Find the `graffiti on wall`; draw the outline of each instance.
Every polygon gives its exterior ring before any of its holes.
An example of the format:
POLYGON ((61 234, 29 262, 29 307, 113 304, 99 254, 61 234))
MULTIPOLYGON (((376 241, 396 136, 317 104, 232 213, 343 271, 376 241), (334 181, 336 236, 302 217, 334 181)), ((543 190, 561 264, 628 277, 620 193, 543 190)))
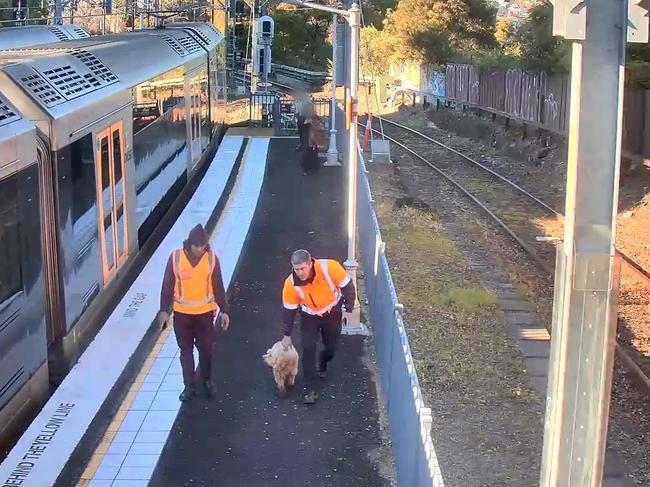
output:
POLYGON ((445 74, 437 71, 432 73, 429 79, 429 86, 434 96, 442 98, 446 97, 446 81, 445 74))
POLYGON ((446 74, 440 72, 428 69, 424 66, 421 71, 421 82, 420 91, 431 94, 436 97, 443 98, 446 96, 446 74))

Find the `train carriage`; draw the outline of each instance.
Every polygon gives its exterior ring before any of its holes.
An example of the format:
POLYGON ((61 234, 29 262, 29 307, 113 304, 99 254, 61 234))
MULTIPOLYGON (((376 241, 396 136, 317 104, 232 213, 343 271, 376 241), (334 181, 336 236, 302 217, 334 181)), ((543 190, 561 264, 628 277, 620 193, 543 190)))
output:
POLYGON ((36 131, 34 124, 29 121, 4 97, 0 94, 0 246, 2 253, 0 260, 0 399, 4 408, 12 397, 18 406, 0 418, 0 436, 16 414, 32 399, 38 401, 44 398, 48 386, 46 330, 40 216, 40 201, 39 179, 36 148, 34 143, 36 131))
MULTIPOLYGON (((95 37, 21 49, 0 51, 0 91, 6 96, 5 105, 20 115, 21 130, 6 128, 6 143, 23 149, 19 160, 3 148, 0 166, 0 208, 22 218, 3 219, 3 228, 9 228, 20 237, 0 235, 1 259, 6 266, 20 262, 25 289, 19 302, 11 293, 16 286, 2 283, 0 299, 0 371, 0 424, 9 425, 5 437, 27 405, 38 403, 47 391, 47 362, 73 363, 96 330, 97 319, 119 292, 121 281, 173 202, 212 155, 219 138, 225 114, 225 48, 222 34, 208 24, 179 24, 167 28, 95 37), (4 191, 5 185, 14 186, 13 193, 4 191), (12 262, 14 251, 22 256, 12 262)), ((0 123, 0 130, 18 122, 0 123)), ((12 267, 5 275, 12 277, 17 271, 12 267)))
POLYGON ((15 27, 4 27, 0 28, 0 50, 25 48, 38 45, 57 43, 62 41, 87 38, 89 34, 79 26, 72 24, 66 25, 34 25, 15 27))

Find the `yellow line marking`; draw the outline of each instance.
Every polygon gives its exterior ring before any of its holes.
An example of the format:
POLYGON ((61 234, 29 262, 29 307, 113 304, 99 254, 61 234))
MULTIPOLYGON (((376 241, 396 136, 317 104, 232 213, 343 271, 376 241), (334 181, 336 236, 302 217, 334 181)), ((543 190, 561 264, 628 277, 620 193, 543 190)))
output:
POLYGON ((104 458, 123 421, 131 407, 146 377, 163 347, 172 329, 171 319, 169 325, 160 335, 125 397, 95 450, 76 487, 88 487, 104 458))

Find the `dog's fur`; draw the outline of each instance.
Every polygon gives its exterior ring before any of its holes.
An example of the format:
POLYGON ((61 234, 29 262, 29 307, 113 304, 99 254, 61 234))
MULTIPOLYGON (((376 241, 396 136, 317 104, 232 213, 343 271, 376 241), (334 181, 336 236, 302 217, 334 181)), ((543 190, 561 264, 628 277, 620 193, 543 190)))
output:
POLYGON ((299 355, 293 344, 289 349, 285 351, 282 345, 281 341, 277 341, 267 352, 263 357, 264 362, 273 369, 273 373, 279 392, 284 393, 288 387, 293 386, 298 372, 299 355))

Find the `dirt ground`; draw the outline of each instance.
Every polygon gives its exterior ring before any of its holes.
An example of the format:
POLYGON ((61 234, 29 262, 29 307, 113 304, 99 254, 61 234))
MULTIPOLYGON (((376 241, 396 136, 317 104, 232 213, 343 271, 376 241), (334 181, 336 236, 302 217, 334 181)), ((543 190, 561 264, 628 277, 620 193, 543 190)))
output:
MULTIPOLYGON (((566 175, 566 147, 562 141, 531 136, 527 139, 521 140, 521 129, 507 129, 472 113, 449 110, 423 112, 419 110, 407 109, 388 115, 388 117, 434 136, 509 178, 559 211, 563 213, 566 175), (509 143, 505 140, 506 134, 510 135, 509 143)), ((625 175, 620 190, 619 213, 617 224, 617 248, 630 257, 647 271, 650 266, 650 169, 641 165, 625 175)), ((619 306, 620 327, 619 339, 628 345, 646 372, 650 374, 650 294, 630 271, 622 266, 619 306)), ((539 220, 540 231, 547 235, 557 235, 557 227, 552 220, 539 220)))
MULTIPOLYGON (((558 209, 563 210, 566 149, 561 141, 532 137, 522 140, 521 133, 498 126, 474 114, 444 111, 424 111, 410 108, 391 113, 388 117, 422 131, 471 156, 496 170, 558 209)), ((650 438, 649 399, 639 389, 627 371, 619 364, 616 369, 612 402, 609 443, 621 453, 632 481, 637 485, 650 485, 650 457, 647 446, 650 438)), ((647 250, 650 242, 650 226, 646 223, 650 214, 648 189, 650 178, 648 168, 638 167, 625 177, 622 189, 618 225, 618 247, 646 268, 650 268, 650 254, 647 250)), ((553 279, 540 278, 539 272, 525 264, 527 258, 500 236, 480 216, 477 221, 466 224, 464 229, 469 238, 473 237, 498 260, 511 277, 537 306, 538 312, 550 323, 552 304, 553 279)), ((648 295, 627 272, 623 272, 619 310, 620 325, 619 338, 633 349, 639 358, 648 360, 650 348, 650 303, 648 295)), ((426 182, 414 177, 409 180, 402 179, 402 183, 414 187, 435 186, 434 177, 429 175, 426 182)), ((441 192, 462 206, 458 195, 441 192)))
POLYGON ((449 236, 458 234, 454 221, 456 217, 437 207, 435 211, 413 199, 389 166, 371 168, 371 183, 392 274, 400 299, 405 306, 405 321, 425 401, 433 413, 433 435, 446 487, 501 486, 537 486, 542 436, 543 408, 541 398, 528 384, 524 365, 516 343, 505 331, 502 314, 498 310, 495 296, 472 269, 467 259, 467 247, 449 236))

